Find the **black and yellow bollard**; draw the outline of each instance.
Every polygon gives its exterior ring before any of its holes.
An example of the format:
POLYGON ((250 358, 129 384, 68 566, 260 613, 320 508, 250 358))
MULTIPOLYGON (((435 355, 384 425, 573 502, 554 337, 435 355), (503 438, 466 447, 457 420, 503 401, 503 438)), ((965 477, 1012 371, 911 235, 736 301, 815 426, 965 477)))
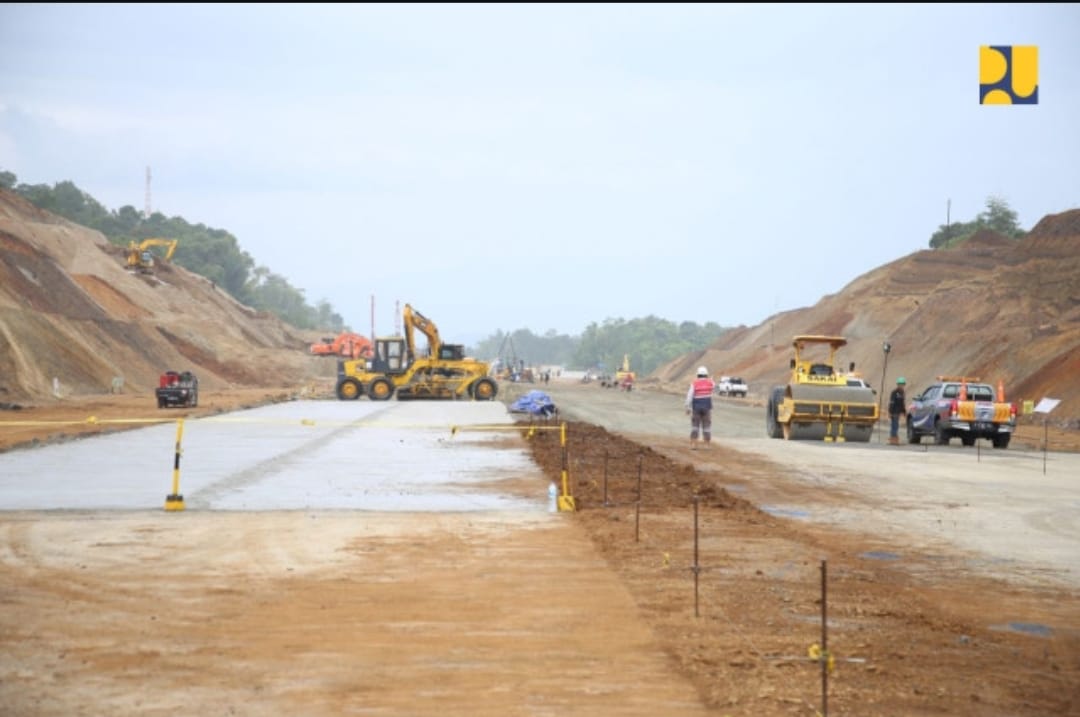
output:
POLYGON ((562 493, 558 499, 558 509, 562 512, 572 512, 576 510, 575 501, 569 490, 568 475, 568 464, 566 432, 566 423, 561 423, 560 438, 562 449, 562 468, 561 473, 562 493))
POLYGON ((179 468, 181 452, 181 441, 182 437, 184 420, 182 418, 177 420, 177 430, 175 447, 174 462, 172 485, 172 493, 167 495, 164 507, 166 511, 183 511, 185 507, 183 497, 179 492, 179 468))

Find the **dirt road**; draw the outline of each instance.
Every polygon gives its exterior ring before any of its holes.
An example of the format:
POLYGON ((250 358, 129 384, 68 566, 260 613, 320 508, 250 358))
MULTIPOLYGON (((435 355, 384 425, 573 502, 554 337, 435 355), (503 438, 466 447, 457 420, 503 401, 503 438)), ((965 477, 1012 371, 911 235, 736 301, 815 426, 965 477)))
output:
MULTIPOLYGON (((778 467, 768 479, 734 475, 723 485, 774 514, 837 527, 875 533, 894 542, 894 551, 969 552, 971 569, 1013 580, 1042 581, 1080 589, 1080 486, 1073 477, 1080 475, 1080 453, 1034 451, 1018 440, 1010 450, 993 450, 986 440, 974 447, 919 445, 887 446, 876 436, 868 443, 833 443, 774 440, 765 435, 764 409, 751 401, 718 397, 714 402, 714 443, 725 448, 724 463, 736 452, 765 459, 778 467)), ((689 420, 682 411, 682 396, 647 389, 628 392, 566 382, 546 387, 565 417, 598 425, 649 445, 659 436, 688 444, 689 420)), ((672 456, 683 461, 689 455, 681 445, 672 456)), ((713 462, 695 454, 695 462, 713 462)))

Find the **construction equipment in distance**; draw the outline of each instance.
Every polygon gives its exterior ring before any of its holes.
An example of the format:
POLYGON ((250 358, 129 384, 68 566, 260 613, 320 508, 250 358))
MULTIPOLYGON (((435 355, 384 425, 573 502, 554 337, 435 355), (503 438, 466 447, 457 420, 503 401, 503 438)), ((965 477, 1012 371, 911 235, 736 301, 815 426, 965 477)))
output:
POLYGON ((155 246, 167 247, 164 258, 167 262, 172 259, 178 243, 177 239, 148 238, 139 243, 130 240, 127 251, 126 266, 128 270, 135 271, 146 274, 153 273, 154 261, 154 254, 150 251, 150 247, 155 246))
POLYGON ((499 380, 513 382, 525 382, 534 383, 536 379, 535 374, 531 367, 526 367, 524 359, 518 358, 511 335, 507 334, 504 338, 496 358, 490 362, 492 366, 492 375, 499 380), (510 348, 507 354, 507 347, 510 348))
POLYGON ((311 355, 345 357, 354 359, 374 357, 374 347, 370 339, 364 336, 350 332, 344 331, 333 338, 323 338, 321 342, 310 344, 310 351, 311 355))
POLYGON ((436 325, 406 303, 403 312, 404 335, 375 339, 375 357, 368 359, 348 359, 339 361, 336 394, 340 400, 354 400, 363 394, 376 401, 388 400, 397 393, 398 400, 421 399, 458 399, 493 400, 497 393, 497 382, 489 376, 490 363, 464 356, 464 345, 442 343, 436 325), (415 341, 416 330, 426 335, 428 345, 425 355, 419 355, 415 341))
POLYGON ((162 374, 159 379, 159 385, 155 391, 158 408, 175 407, 198 407, 198 378, 190 371, 179 372, 170 370, 162 374))
POLYGON ((632 384, 636 379, 636 375, 630 368, 629 356, 624 354, 624 359, 621 368, 616 370, 615 375, 615 384, 621 386, 625 384, 632 384))
MULTIPOLYGON (((791 376, 787 385, 773 387, 766 408, 766 426, 769 437, 790 440, 810 440, 868 442, 878 418, 878 409, 873 390, 866 386, 853 386, 848 383, 848 374, 836 369, 836 351, 847 344, 846 338, 833 336, 800 335, 793 338, 795 355, 790 364, 791 376), (808 358, 807 354, 813 352, 811 347, 828 346, 828 358, 808 358)), ((849 372, 855 371, 853 362, 849 367, 849 372)))

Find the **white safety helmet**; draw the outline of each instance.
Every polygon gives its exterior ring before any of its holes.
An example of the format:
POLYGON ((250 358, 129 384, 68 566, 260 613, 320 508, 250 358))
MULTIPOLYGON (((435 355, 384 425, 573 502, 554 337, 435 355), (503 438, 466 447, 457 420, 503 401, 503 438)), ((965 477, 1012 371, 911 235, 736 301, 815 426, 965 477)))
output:
POLYGON ((708 368, 702 366, 697 369, 697 377, 708 377, 708 368))

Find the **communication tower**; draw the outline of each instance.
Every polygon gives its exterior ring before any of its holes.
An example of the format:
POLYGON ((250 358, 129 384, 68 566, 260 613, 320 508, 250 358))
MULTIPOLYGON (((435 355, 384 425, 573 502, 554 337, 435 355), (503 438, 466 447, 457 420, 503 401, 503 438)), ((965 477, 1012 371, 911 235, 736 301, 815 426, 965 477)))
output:
POLYGON ((144 219, 149 219, 152 213, 151 204, 151 170, 150 166, 146 166, 145 193, 145 198, 144 219))

